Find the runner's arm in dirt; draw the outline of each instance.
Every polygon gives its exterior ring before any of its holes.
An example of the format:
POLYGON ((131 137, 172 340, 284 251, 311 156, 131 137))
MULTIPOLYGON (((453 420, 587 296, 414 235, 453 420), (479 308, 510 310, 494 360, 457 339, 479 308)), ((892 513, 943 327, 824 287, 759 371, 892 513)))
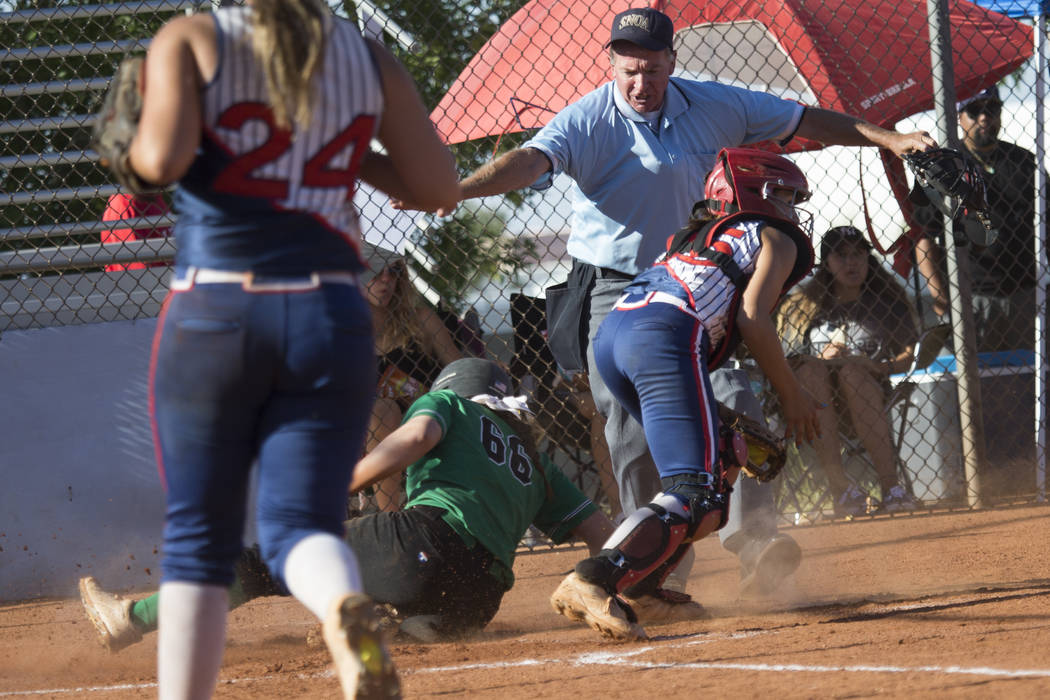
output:
POLYGON ((604 512, 598 510, 589 516, 574 529, 572 533, 573 538, 585 542, 592 556, 597 554, 614 531, 614 526, 612 522, 604 512))

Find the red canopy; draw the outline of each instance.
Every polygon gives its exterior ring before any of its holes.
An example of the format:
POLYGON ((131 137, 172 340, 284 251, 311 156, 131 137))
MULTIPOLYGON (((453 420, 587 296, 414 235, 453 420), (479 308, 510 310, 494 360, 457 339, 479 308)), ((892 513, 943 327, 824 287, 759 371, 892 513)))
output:
MULTIPOLYGON (((675 23, 679 75, 740 84, 847 112, 884 126, 933 107, 926 9, 926 0, 689 0, 669 3, 659 0, 651 4, 669 15, 675 23)), ((449 144, 542 126, 558 111, 610 78, 604 46, 613 14, 638 4, 627 0, 532 0, 507 21, 474 57, 430 116, 442 136, 449 144)), ((1010 73, 1032 54, 1032 28, 963 0, 949 0, 957 94, 966 97, 1010 73)))
MULTIPOLYGON (((926 0, 685 0, 680 2, 656 0, 651 5, 671 16, 676 29, 677 75, 736 84, 857 116, 889 128, 904 117, 933 108, 926 0)), ((605 48, 612 16, 637 4, 627 0, 532 0, 503 25, 473 58, 430 116, 448 144, 541 127, 558 111, 611 78, 605 48)), ((956 95, 965 98, 991 85, 1020 66, 1032 53, 1032 28, 964 0, 949 0, 956 95)), ((911 220, 907 181, 901 161, 883 152, 887 176, 907 222, 911 220)), ((895 268, 905 275, 909 266, 908 252, 918 230, 912 228, 887 249, 868 228, 875 246, 883 253, 896 252, 895 268)), ((786 149, 792 151, 818 149, 822 144, 793 140, 786 149)))

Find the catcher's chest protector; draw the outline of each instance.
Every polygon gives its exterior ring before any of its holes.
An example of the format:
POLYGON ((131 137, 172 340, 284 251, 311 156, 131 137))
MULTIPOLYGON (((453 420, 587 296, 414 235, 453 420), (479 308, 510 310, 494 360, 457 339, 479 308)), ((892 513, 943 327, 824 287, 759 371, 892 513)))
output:
POLYGON ((781 219, 754 212, 742 211, 707 223, 697 231, 683 229, 670 238, 665 259, 676 255, 711 260, 732 282, 736 291, 730 304, 725 337, 709 352, 708 369, 717 369, 731 356, 740 342, 740 338, 735 319, 743 292, 751 278, 751 273, 745 274, 737 264, 727 246, 722 250, 718 245, 719 237, 742 220, 760 221, 787 235, 795 243, 797 251, 795 263, 780 293, 781 297, 810 271, 814 262, 814 252, 809 237, 794 223, 781 219))

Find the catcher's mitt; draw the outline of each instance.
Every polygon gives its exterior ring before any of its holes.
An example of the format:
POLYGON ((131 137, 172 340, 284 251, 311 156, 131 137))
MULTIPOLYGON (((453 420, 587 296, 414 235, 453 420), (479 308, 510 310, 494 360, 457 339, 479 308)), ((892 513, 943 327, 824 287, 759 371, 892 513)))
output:
POLYGON ((95 119, 91 145, 98 154, 100 163, 110 169, 119 183, 134 193, 158 189, 147 184, 132 170, 128 162, 129 149, 138 127, 142 104, 142 96, 139 89, 141 72, 145 60, 140 56, 124 58, 112 80, 101 109, 95 119))
POLYGON ((743 436, 747 444, 748 459, 741 469, 745 474, 762 482, 768 482, 775 478, 786 464, 787 450, 785 440, 777 435, 763 424, 741 413, 727 407, 719 401, 718 406, 721 429, 737 432, 743 436))
POLYGON ((979 169, 973 161, 956 149, 938 148, 929 151, 907 154, 902 157, 913 172, 927 199, 945 215, 954 219, 961 207, 975 216, 984 229, 984 240, 973 241, 982 245, 990 245, 997 236, 987 212, 988 208, 986 185, 979 169))

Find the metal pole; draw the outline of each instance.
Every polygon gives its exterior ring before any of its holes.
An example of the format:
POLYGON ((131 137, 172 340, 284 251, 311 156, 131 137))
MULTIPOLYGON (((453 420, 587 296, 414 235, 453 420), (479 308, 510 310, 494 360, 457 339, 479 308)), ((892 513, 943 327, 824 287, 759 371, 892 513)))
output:
POLYGON ((1050 284, 1044 235, 1046 228, 1046 182, 1044 166, 1045 151, 1044 132, 1045 119, 1044 108, 1046 56, 1046 17, 1041 8, 1035 15, 1034 27, 1036 56, 1036 122, 1035 219, 1034 224, 1035 252, 1038 270, 1036 290, 1035 363, 1034 379, 1035 383, 1035 427, 1037 463, 1036 468, 1037 497, 1041 502, 1046 500, 1047 414, 1047 359, 1045 342, 1047 289, 1050 284))
POLYGON ((413 35, 402 28, 370 0, 353 0, 359 19, 359 28, 363 34, 384 43, 383 33, 389 34, 406 52, 415 53, 421 50, 422 46, 413 35))
MULTIPOLYGON (((979 375, 977 367, 970 270, 965 238, 956 236, 955 222, 945 217, 945 246, 955 354, 959 420, 968 503, 972 508, 981 507, 980 466, 987 462, 981 408, 979 375)), ((957 119, 948 6, 948 0, 927 0, 933 88, 939 142, 958 149, 957 119)))

